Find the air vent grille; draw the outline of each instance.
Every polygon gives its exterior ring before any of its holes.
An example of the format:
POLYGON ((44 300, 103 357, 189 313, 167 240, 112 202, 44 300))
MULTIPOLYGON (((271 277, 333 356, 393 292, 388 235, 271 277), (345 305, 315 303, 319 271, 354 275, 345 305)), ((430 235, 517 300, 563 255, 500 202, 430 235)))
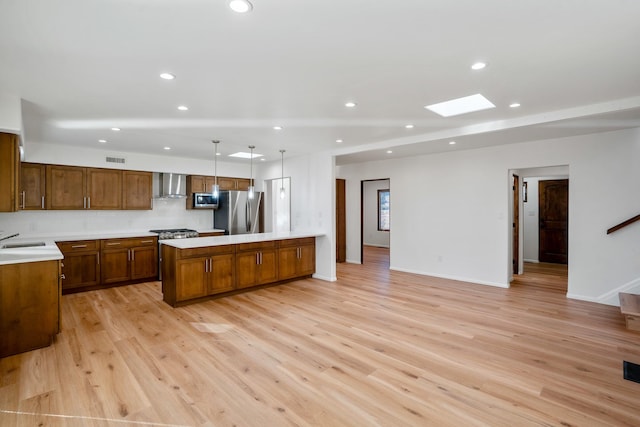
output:
POLYGON ((111 163, 115 163, 124 164, 125 162, 125 158, 110 157, 106 157, 106 162, 111 163))

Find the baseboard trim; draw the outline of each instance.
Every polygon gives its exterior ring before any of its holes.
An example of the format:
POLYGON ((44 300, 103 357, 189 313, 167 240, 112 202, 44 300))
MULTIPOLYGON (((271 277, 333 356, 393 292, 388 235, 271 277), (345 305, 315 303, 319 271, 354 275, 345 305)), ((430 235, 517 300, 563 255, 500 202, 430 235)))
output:
POLYGON ((502 288, 509 288, 511 285, 502 283, 486 281, 463 277, 450 275, 446 275, 421 271, 410 269, 397 268, 392 266, 389 270, 392 270, 415 274, 425 276, 429 276, 441 278, 475 284, 486 286, 490 286, 502 288))
POLYGON ((539 260, 535 259, 536 260, 532 259, 523 259, 523 262, 534 263, 539 263, 539 260))
POLYGON ((337 281, 337 277, 336 276, 332 277, 314 274, 313 273, 312 278, 313 278, 329 282, 333 282, 337 281))

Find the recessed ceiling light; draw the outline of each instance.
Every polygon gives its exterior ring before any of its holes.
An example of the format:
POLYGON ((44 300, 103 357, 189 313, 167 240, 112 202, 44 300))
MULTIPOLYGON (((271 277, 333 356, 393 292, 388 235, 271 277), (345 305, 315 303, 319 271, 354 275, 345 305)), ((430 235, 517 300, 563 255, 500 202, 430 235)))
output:
POLYGON ((230 154, 229 157, 243 158, 246 159, 261 157, 263 157, 263 155, 261 154, 253 153, 253 157, 251 153, 247 152, 238 152, 236 153, 230 154))
POLYGON ((343 143, 343 140, 341 139, 336 139, 336 143, 343 143))
POLYGON ((171 147, 166 146, 165 145, 164 150, 171 150, 171 147))
POLYGON ((474 70, 480 70, 485 68, 487 64, 483 62, 476 62, 470 67, 474 70))
POLYGON ((181 105, 177 107, 178 110, 183 111, 187 111, 190 109, 187 106, 181 105))
POLYGON ((260 161, 264 161, 267 159, 264 158, 260 158, 260 161))
POLYGON ((233 0, 229 1, 229 6, 234 12, 241 13, 245 13, 251 10, 252 10, 252 4, 247 0, 233 0))
POLYGON ((393 153, 393 151, 391 150, 387 150, 386 153, 389 154, 393 153))
POLYGON ((345 102, 345 107, 352 108, 356 106, 357 104, 354 102, 349 101, 351 102, 345 102))
POLYGON ((216 156, 220 156, 221 154, 222 153, 218 152, 217 151, 216 156))
POLYGON ((104 139, 101 139, 97 141, 100 143, 105 143, 108 141, 104 139))
POLYGON ((414 125, 412 124, 409 124, 405 125, 405 128, 408 129, 413 129, 414 127, 414 125))
POLYGON ((449 145, 455 145, 456 143, 456 141, 449 141, 449 145))
POLYGON ((281 130, 284 129, 280 126, 273 126, 273 129, 276 130, 281 130))
POLYGON ((516 108, 521 106, 521 104, 516 102, 511 104, 508 106, 511 108, 516 108))
POLYGON ((111 130, 114 131, 120 131, 121 129, 117 127, 112 127, 111 130))
POLYGON ((172 80, 176 78, 177 77, 173 74, 169 73, 161 73, 160 76, 163 79, 168 80, 172 80))
POLYGON ((428 109, 444 117, 448 117, 493 108, 496 106, 480 94, 473 95, 456 99, 426 106, 424 108, 428 109))

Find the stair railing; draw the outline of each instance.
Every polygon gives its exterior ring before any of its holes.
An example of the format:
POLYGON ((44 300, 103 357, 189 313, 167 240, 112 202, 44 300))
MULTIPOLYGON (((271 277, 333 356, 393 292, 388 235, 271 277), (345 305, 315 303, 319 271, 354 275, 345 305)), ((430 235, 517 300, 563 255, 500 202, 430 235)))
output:
POLYGON ((607 230, 607 234, 610 234, 623 228, 629 225, 638 221, 640 221, 640 215, 636 215, 636 216, 625 221, 615 226, 610 228, 607 230))

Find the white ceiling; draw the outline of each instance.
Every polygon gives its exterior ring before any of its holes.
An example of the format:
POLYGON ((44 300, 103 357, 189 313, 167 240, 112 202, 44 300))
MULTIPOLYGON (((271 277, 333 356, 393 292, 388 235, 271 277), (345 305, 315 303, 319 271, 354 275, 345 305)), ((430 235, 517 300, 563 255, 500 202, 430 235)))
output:
POLYGON ((287 149, 287 156, 328 150, 337 155, 338 164, 582 134, 640 126, 640 1, 634 0, 323 0, 253 0, 253 12, 242 15, 230 11, 225 0, 4 0, 0 1, 0 94, 22 97, 26 141, 195 158, 212 156, 211 139, 221 139, 220 150, 226 155, 252 145, 269 159, 279 159, 279 149, 287 149), (480 92, 496 105, 495 109, 444 119, 423 108, 427 105, 480 92), (485 70, 472 71, 469 66, 478 60, 489 63, 485 70), (160 72, 172 72, 178 77, 172 82, 159 79, 160 72), (346 101, 356 101, 357 108, 345 108, 346 101), (515 101, 522 103, 521 108, 508 108, 515 101), (176 110, 182 104, 191 108, 185 112, 176 110))

